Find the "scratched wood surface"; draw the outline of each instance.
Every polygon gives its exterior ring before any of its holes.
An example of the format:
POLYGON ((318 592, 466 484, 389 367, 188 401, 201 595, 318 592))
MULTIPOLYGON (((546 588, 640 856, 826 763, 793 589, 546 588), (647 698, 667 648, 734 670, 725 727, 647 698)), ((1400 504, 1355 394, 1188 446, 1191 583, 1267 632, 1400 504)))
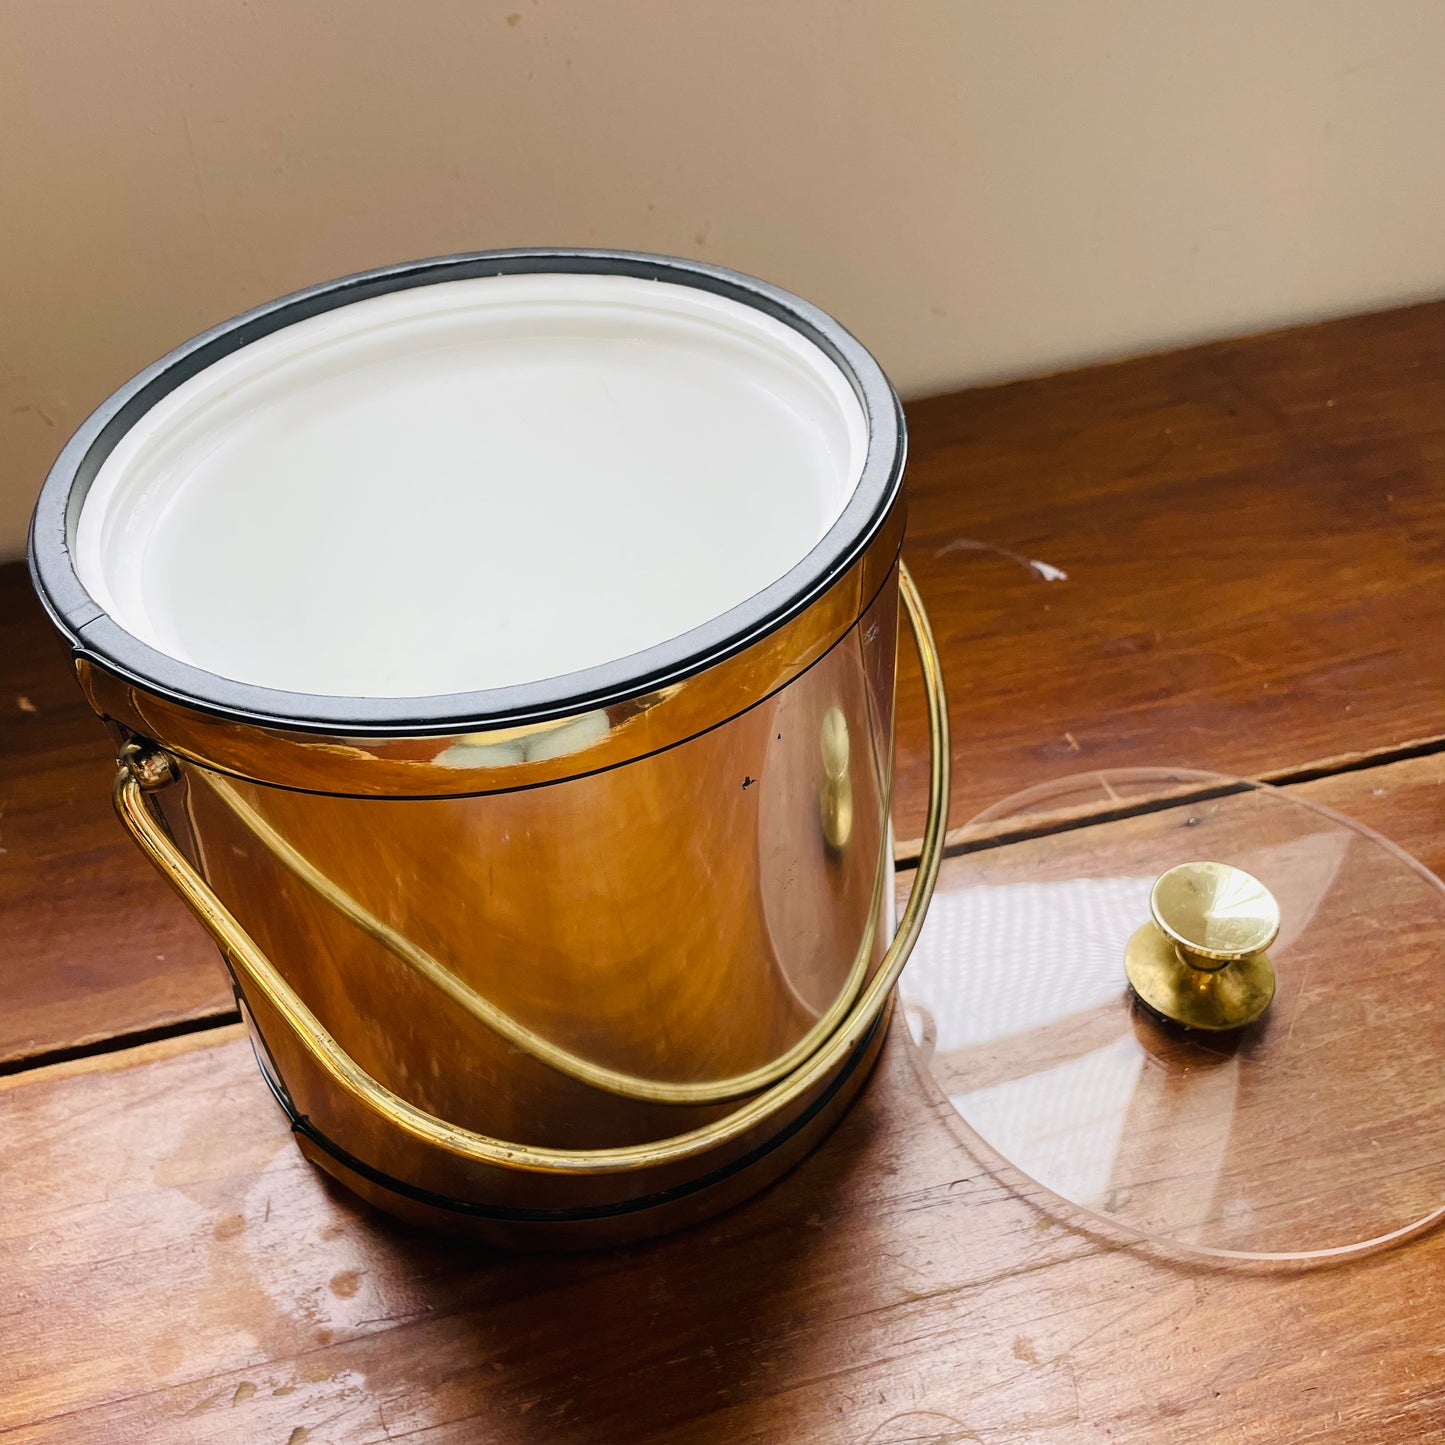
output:
MULTIPOLYGON (((1432 304, 922 401, 909 406, 911 515, 905 553, 935 621, 950 685, 955 743, 954 823, 1013 790, 1080 767, 1170 764, 1262 776, 1445 733, 1445 674, 1435 642, 1445 618, 1445 306, 1432 304)), ((907 660, 899 696, 900 837, 917 836, 925 774, 919 694, 907 660)))
MULTIPOLYGON (((944 397, 911 405, 910 530, 907 551, 941 642, 952 697, 955 825, 1003 794, 1079 768, 1166 763, 1250 774, 1284 773, 1445 733, 1445 670, 1434 654, 1445 617, 1445 302, 944 397)), ((19 566, 0 568, 0 879, 0 957, 24 962, 0 971, 0 1064, 114 1035, 213 1016, 231 1006, 207 943, 110 820, 108 739, 86 712, 19 566)), ((902 840, 919 833, 926 780, 921 699, 907 647, 900 684, 897 827, 902 840)))
MULTIPOLYGON (((699 1230, 650 1245, 570 1259, 509 1258, 420 1238, 372 1214, 323 1181, 296 1154, 237 1030, 223 1027, 131 1048, 125 1035, 221 1018, 230 1005, 207 945, 110 820, 108 740, 85 711, 17 567, 0 573, 0 1067, 0 1261, 0 1436, 18 1441, 556 1441, 1083 1442, 1445 1440, 1445 1356, 1437 1295, 1445 1233, 1337 1269, 1252 1271, 1183 1263, 1089 1234, 1006 1168, 992 1172, 960 1145, 897 1031, 862 1102, 820 1152, 762 1198, 699 1230), (27 1068, 58 1049, 92 1056, 27 1068)), ((1271 775, 1332 774, 1293 788, 1376 826, 1445 872, 1445 754, 1390 759, 1441 734, 1445 683, 1435 656, 1445 578, 1445 305, 1438 304, 915 404, 910 560, 933 613, 950 678, 955 739, 955 823, 1005 793, 1081 768, 1162 763, 1271 775)), ((922 724, 910 669, 904 667, 899 738, 901 835, 922 809, 922 724)), ((1088 850, 1089 827, 1020 847, 1088 850)), ((976 856, 946 865, 945 890, 978 878, 976 856)))
MULTIPOLYGON (((861 1102, 820 1150, 767 1194, 707 1225, 653 1244, 575 1257, 509 1257, 419 1237, 354 1204, 298 1158, 238 1029, 226 1029, 24 1073, 0 1082, 0 1437, 18 1442, 263 1442, 362 1445, 389 1440, 711 1445, 716 1441, 832 1445, 1102 1445, 1107 1442, 1413 1442, 1445 1440, 1445 1357, 1439 1299, 1445 1232, 1336 1268, 1260 1270, 1192 1263, 1104 1239, 1060 1215, 1007 1168, 992 1172, 958 1143, 897 1030, 861 1102)), ((1379 826, 1435 867, 1445 866, 1445 758, 1424 758, 1331 777, 1297 790, 1379 826)), ((946 865, 944 888, 968 880, 967 856, 946 865)), ((1089 828, 1059 837, 1087 851, 1089 828)))

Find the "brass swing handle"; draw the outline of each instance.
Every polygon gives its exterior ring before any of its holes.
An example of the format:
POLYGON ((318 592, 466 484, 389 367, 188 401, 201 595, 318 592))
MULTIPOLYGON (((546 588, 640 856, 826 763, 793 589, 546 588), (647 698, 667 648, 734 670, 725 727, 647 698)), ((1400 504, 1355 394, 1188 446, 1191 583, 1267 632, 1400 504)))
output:
MULTIPOLYGON (((790 1048, 766 1064, 730 1078, 676 1082, 648 1078, 620 1071, 586 1058, 545 1037, 499 1007, 428 950, 375 915, 296 849, 225 780, 199 770, 194 775, 278 862, 336 912, 477 1021, 513 1046, 563 1075, 615 1096, 670 1105, 704 1105, 730 1102, 752 1095, 791 1071, 829 1037, 850 1008, 866 977, 880 917, 885 882, 893 877, 887 839, 881 844, 868 921, 843 988, 830 1006, 790 1048)), ((150 766, 155 752, 142 755, 142 766, 150 766)))
POLYGON ((918 651, 925 689, 930 746, 930 790, 922 844, 913 887, 889 949, 835 1032, 797 1068, 720 1120, 685 1133, 642 1145, 590 1150, 552 1149, 506 1142, 446 1122, 402 1099, 361 1068, 333 1037, 180 852, 150 806, 137 769, 154 767, 152 787, 167 780, 169 764, 122 759, 112 792, 117 814, 138 845, 205 927, 237 973, 282 1019, 333 1083, 363 1107, 417 1141, 476 1164, 554 1174, 582 1174, 640 1170, 688 1159, 743 1135, 820 1084, 872 1028, 917 941, 939 871, 947 822, 950 775, 949 728, 940 662, 928 619, 908 571, 900 562, 900 592, 918 651))

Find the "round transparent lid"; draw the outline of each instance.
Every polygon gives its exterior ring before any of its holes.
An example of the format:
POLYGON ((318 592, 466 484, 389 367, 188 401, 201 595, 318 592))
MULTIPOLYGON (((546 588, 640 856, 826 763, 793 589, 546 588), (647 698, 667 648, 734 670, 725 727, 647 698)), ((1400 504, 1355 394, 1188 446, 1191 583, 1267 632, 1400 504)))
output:
POLYGON ((1445 887, 1432 873, 1367 827, 1285 791, 1219 775, 1173 770, 1123 770, 1079 775, 1009 798, 971 821, 945 871, 899 993, 921 1066, 948 1099, 964 1133, 1077 1211, 1178 1249, 1255 1259, 1316 1259, 1374 1248, 1433 1224, 1445 1208, 1445 887), (1195 1026, 1186 1028, 1164 1016, 1178 996, 1195 1026), (1167 990, 1153 981, 1169 969, 1167 990))

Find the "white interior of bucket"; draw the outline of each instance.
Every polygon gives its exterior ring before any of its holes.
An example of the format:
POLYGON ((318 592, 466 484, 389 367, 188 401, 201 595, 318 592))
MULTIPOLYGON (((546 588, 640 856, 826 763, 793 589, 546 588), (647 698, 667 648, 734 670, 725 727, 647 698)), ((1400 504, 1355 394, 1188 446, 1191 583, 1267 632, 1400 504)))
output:
POLYGON ((310 694, 399 697, 473 691, 556 676, 627 656, 688 631, 757 594, 803 559, 840 515, 858 481, 868 444, 864 412, 839 367, 796 331, 742 304, 685 286, 615 276, 534 274, 453 281, 391 293, 296 323, 235 352, 178 387, 135 425, 103 464, 80 513, 75 558, 82 584, 120 626, 167 655, 233 680, 310 694))

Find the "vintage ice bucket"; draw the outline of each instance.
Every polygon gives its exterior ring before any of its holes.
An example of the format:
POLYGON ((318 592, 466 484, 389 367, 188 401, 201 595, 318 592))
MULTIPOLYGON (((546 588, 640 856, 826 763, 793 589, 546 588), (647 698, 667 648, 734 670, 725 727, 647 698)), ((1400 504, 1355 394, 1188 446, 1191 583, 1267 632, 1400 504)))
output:
POLYGON ((80 685, 119 748, 115 801, 124 824, 219 944, 261 1065, 307 1156, 367 1199, 400 1216, 514 1246, 569 1246, 634 1238, 696 1219, 763 1186, 818 1141, 854 1096, 877 1052, 895 983, 928 906, 946 820, 948 747, 941 679, 925 617, 902 568, 904 432, 899 402, 874 359, 833 320, 788 293, 720 268, 635 253, 548 250, 464 255, 357 274, 257 308, 188 342, 116 392, 83 426, 59 457, 37 504, 29 550, 35 586, 71 649, 80 685), (916 883, 895 925, 890 811, 899 595, 920 649, 932 736, 931 798, 916 883))

